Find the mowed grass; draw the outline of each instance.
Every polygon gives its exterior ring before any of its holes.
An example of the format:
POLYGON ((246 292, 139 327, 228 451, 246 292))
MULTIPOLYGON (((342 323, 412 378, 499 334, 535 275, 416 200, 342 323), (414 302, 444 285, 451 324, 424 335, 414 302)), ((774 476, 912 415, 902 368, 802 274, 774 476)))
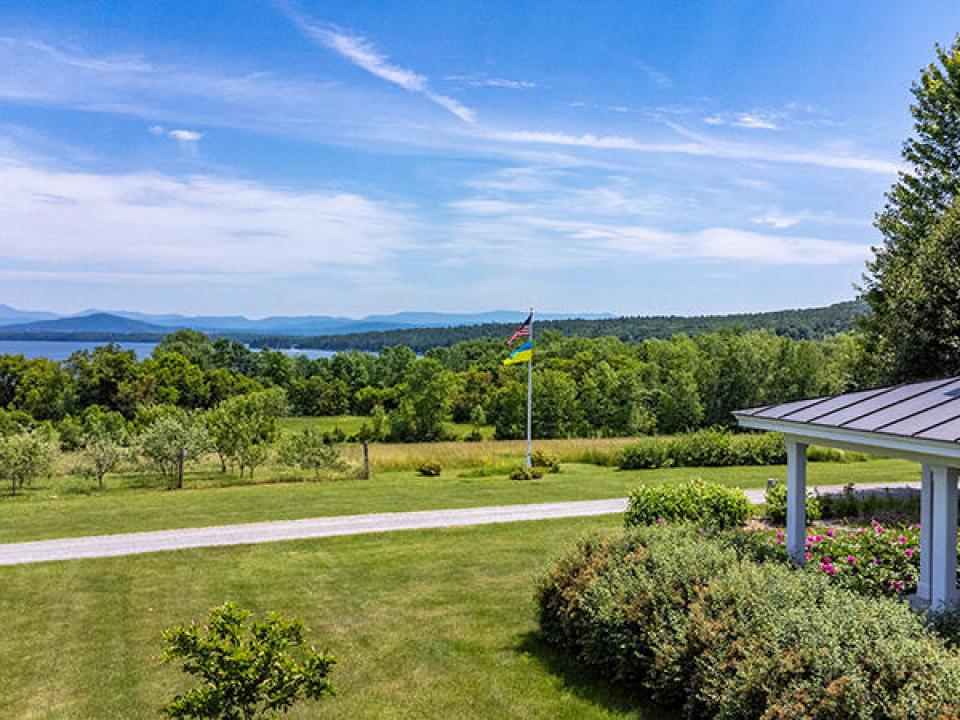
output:
POLYGON ((157 663, 162 628, 204 617, 211 606, 230 600, 260 612, 274 610, 306 620, 311 640, 332 651, 341 659, 333 675, 340 695, 319 705, 305 704, 290 713, 289 718, 477 718, 552 718, 576 720, 655 717, 633 709, 619 696, 583 678, 537 642, 534 595, 537 580, 561 550, 585 533, 618 529, 622 518, 611 516, 339 538, 0 568, 0 613, 5 625, 0 641, 4 681, 0 686, 0 717, 37 720, 137 719, 159 717, 158 706, 191 683, 178 669, 157 663))
MULTIPOLYGON (((216 487, 209 484, 209 474, 199 481, 188 475, 186 490, 167 491, 156 486, 140 486, 137 475, 124 480, 108 479, 108 491, 81 494, 63 493, 64 484, 87 481, 58 479, 38 481, 29 492, 16 497, 0 496, 0 543, 52 538, 325 516, 624 497, 641 483, 655 484, 681 482, 699 478, 739 487, 763 487, 768 478, 786 478, 784 466, 719 468, 679 468, 633 471, 579 464, 565 464, 559 474, 548 474, 538 481, 515 482, 505 475, 471 476, 471 471, 446 471, 438 478, 422 478, 411 472, 375 473, 371 480, 350 479, 313 482, 282 482, 216 487)), ((832 484, 913 481, 920 475, 916 464, 897 460, 875 460, 856 463, 811 463, 808 468, 809 484, 832 484)))

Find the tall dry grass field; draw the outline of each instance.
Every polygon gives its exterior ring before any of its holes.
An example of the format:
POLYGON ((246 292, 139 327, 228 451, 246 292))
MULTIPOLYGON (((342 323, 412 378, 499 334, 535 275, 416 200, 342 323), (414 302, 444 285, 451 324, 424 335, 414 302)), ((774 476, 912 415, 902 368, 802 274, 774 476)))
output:
MULTIPOLYGON (((507 472, 524 461, 526 446, 526 440, 495 441, 489 440, 478 442, 448 442, 405 444, 378 443, 370 445, 370 457, 372 469, 385 472, 414 470, 424 461, 438 462, 443 468, 477 469, 479 474, 507 472)), ((635 442, 637 438, 596 438, 582 439, 534 440, 534 451, 541 450, 555 457, 561 462, 584 463, 606 466, 615 466, 617 452, 623 447, 635 442)), ((344 457, 352 463, 359 463, 362 459, 362 449, 358 444, 342 445, 344 457)))

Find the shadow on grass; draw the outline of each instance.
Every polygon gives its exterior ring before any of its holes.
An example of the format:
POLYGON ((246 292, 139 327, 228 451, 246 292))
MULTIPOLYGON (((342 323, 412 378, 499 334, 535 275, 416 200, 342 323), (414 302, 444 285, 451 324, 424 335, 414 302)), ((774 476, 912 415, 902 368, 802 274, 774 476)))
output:
POLYGON ((632 693, 623 688, 618 688, 596 673, 589 671, 561 651, 545 643, 536 632, 528 632, 521 636, 518 643, 511 648, 516 652, 535 659, 544 670, 562 680, 563 687, 581 699, 609 711, 617 713, 636 720, 677 720, 680 716, 679 712, 653 706, 637 693, 632 693))

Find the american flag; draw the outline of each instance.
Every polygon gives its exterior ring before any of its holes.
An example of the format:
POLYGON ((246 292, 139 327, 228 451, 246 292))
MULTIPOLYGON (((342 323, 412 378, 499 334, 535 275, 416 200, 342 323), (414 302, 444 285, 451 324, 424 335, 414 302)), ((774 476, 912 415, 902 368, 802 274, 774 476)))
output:
POLYGON ((518 338, 525 337, 529 337, 531 333, 532 312, 528 317, 517 329, 507 341, 508 345, 512 345, 518 338))

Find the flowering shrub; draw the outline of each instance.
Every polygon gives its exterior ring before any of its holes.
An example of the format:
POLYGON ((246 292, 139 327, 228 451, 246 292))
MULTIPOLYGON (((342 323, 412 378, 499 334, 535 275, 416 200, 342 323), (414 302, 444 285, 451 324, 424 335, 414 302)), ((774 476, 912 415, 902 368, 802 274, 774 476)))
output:
MULTIPOLYGON (((901 595, 915 592, 919 570, 919 526, 889 528, 874 520, 869 528, 843 529, 810 529, 805 542, 805 567, 815 573, 827 575, 844 587, 866 594, 901 595)), ((784 532, 776 532, 777 546, 784 546, 784 532)))
POLYGON ((715 528, 726 528, 744 524, 749 515, 750 503, 742 490, 700 480, 685 483, 656 486, 641 486, 631 493, 625 519, 626 526, 644 525, 657 523, 662 524, 667 521, 685 521, 715 528))
POLYGON ((798 573, 778 562, 754 562, 742 536, 763 534, 742 532, 709 534, 686 525, 639 527, 617 538, 586 541, 556 564, 539 589, 540 636, 580 665, 688 718, 849 720, 958 718, 957 689, 960 685, 960 658, 903 603, 881 597, 867 597, 836 586, 826 574, 798 573))

